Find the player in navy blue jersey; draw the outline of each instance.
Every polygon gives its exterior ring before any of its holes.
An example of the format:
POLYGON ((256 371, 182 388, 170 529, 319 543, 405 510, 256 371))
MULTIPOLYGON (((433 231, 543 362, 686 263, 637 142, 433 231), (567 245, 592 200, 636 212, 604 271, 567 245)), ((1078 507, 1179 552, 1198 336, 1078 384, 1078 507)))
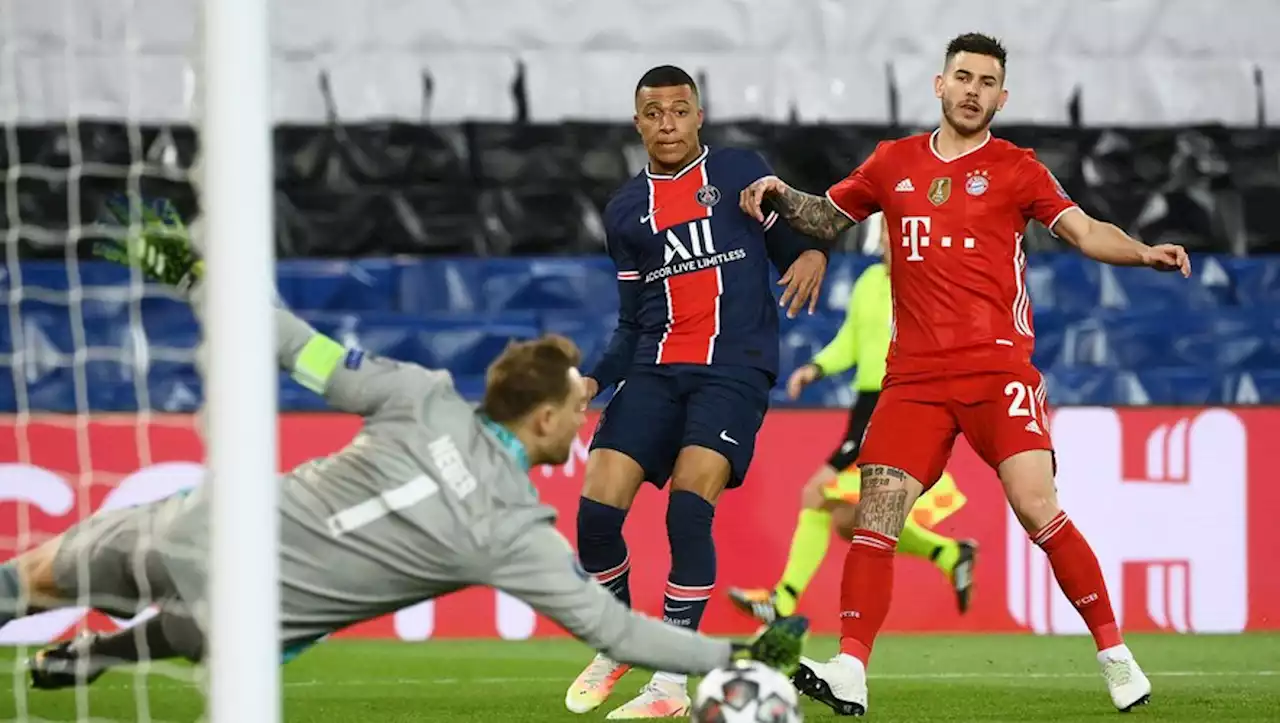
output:
MULTIPOLYGON (((664 619, 672 624, 696 630, 715 583, 716 565, 712 528, 714 506, 722 491, 743 483, 778 371, 779 319, 769 267, 779 269, 784 290, 781 301, 791 316, 815 307, 827 260, 824 244, 797 234, 770 214, 762 222, 745 214, 734 200, 751 183, 773 173, 756 152, 730 148, 707 148, 698 139, 703 120, 696 83, 681 69, 663 65, 646 73, 635 88, 636 124, 650 158, 646 169, 619 188, 604 210, 608 250, 617 267, 620 308, 618 326, 603 357, 587 378, 590 392, 618 385, 593 437, 578 516, 578 549, 583 567, 628 604, 630 562, 622 531, 627 512, 644 481, 671 487, 666 522, 671 551, 671 568, 664 596, 664 619)), ((687 716, 690 703, 684 676, 658 672, 634 700, 609 713, 609 719, 687 716)), ((566 695, 566 707, 579 714, 600 706, 628 668, 600 654, 577 678, 566 695)))

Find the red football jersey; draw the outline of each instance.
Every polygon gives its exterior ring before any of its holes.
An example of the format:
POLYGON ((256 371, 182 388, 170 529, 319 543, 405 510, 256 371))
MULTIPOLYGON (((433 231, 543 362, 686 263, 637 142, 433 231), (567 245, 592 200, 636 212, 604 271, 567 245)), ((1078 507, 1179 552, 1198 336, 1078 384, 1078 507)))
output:
POLYGON ((889 230, 895 332, 888 359, 886 384, 976 372, 1019 369, 1030 363, 1034 342, 1031 305, 1025 282, 1026 259, 1022 239, 1028 220, 1035 218, 1050 228, 1075 205, 1032 151, 989 135, 980 146, 949 160, 940 157, 933 143, 938 131, 880 143, 863 165, 827 191, 828 199, 856 223, 881 210, 889 230))

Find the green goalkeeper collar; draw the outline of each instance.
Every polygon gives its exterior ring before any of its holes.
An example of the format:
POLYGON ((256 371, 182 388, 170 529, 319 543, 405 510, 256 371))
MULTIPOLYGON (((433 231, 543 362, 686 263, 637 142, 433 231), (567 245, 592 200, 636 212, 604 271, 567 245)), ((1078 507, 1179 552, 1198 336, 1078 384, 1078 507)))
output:
POLYGON ((490 433, 492 433, 527 473, 532 467, 524 444, 507 428, 495 422, 486 415, 481 413, 479 417, 482 423, 490 433))

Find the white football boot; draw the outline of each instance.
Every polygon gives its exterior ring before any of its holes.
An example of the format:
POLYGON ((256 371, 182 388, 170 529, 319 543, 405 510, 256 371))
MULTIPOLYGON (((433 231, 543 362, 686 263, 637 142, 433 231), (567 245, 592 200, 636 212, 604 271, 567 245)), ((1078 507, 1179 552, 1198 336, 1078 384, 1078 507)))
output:
POLYGON ((1097 657, 1112 700, 1116 708, 1122 712, 1127 712, 1135 707, 1147 704, 1150 700, 1151 684, 1127 646, 1122 644, 1099 652, 1097 657))
POLYGON ((690 714, 691 700, 688 694, 686 683, 668 680, 656 675, 642 689, 639 695, 611 712, 605 718, 609 720, 640 719, 678 717, 686 717, 690 714))
POLYGON ((868 690, 866 668, 860 660, 850 655, 839 654, 825 663, 802 657, 798 668, 791 680, 799 692, 828 706, 840 716, 863 716, 867 713, 868 690))
POLYGON ((597 654, 572 684, 566 694, 565 705, 569 711, 580 714, 590 712, 602 704, 610 695, 617 682, 630 670, 630 666, 618 663, 601 654, 597 654))

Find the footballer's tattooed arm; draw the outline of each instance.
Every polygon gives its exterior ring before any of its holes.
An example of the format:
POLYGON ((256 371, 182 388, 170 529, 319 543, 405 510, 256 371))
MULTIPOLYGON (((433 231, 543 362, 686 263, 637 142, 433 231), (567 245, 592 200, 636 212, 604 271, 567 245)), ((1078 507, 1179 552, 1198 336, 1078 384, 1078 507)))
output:
POLYGON ((868 465, 862 469, 861 493, 855 526, 895 538, 900 535, 905 524, 911 505, 908 493, 903 487, 911 478, 901 470, 883 465, 868 465))
POLYGON ((796 231, 809 236, 829 241, 833 241, 842 233, 853 225, 853 221, 838 209, 824 196, 808 194, 789 187, 771 197, 777 211, 796 231))

